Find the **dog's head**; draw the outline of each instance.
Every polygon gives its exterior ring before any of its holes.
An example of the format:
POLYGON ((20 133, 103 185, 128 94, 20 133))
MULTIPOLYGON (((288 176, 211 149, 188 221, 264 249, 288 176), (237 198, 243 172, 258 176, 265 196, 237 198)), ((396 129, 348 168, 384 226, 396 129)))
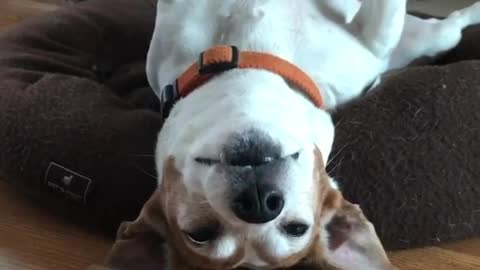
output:
MULTIPOLYGON (((385 262, 385 255, 374 233, 362 216, 350 208, 325 172, 325 164, 332 145, 334 129, 329 113, 316 107, 304 92, 298 91, 297 85, 273 72, 259 69, 234 69, 215 76, 178 101, 170 113, 160 133, 155 154, 159 181, 158 189, 144 208, 138 220, 127 226, 123 235, 130 237, 153 231, 164 237, 168 244, 169 256, 168 262, 179 268, 184 266, 202 269, 231 269, 240 267, 259 269, 267 269, 291 267, 303 261, 319 260, 331 252, 345 246, 347 257, 353 251, 361 258, 379 256, 370 263, 383 266, 385 262), (349 244, 348 239, 363 241, 362 249, 349 244), (365 243, 379 249, 374 252, 363 250, 365 243)), ((184 80, 175 83, 180 89, 184 80)), ((203 64, 208 57, 202 57, 203 64)))
MULTIPOLYGON (((276 268, 303 269, 324 269, 329 266, 338 269, 393 269, 372 226, 363 215, 360 209, 344 200, 339 192, 330 186, 328 177, 324 171, 320 151, 314 151, 314 166, 310 172, 311 184, 308 190, 302 190, 304 198, 296 207, 288 208, 287 202, 265 202, 278 205, 253 206, 252 214, 242 208, 248 214, 245 218, 231 209, 232 216, 224 216, 217 210, 200 194, 190 194, 183 180, 184 175, 176 168, 175 161, 171 156, 165 163, 162 184, 145 205, 138 219, 131 223, 124 223, 119 230, 117 241, 110 257, 110 265, 122 270, 136 269, 141 270, 168 269, 272 269, 276 268), (273 214, 263 212, 282 205, 285 209, 273 214), (261 207, 271 208, 266 210, 261 207)), ((293 161, 281 160, 280 162, 296 162, 295 158, 287 157, 293 161)), ((262 194, 257 194, 254 200, 261 200, 262 194)))

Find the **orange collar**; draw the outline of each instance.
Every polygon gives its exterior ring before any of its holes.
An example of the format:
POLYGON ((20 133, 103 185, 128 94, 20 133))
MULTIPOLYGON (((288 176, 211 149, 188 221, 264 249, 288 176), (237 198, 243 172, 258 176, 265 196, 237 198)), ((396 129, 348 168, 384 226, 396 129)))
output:
POLYGON ((311 78, 297 66, 285 60, 273 55, 267 53, 246 51, 241 52, 234 46, 215 46, 201 53, 199 61, 193 64, 177 78, 174 84, 167 85, 162 91, 161 97, 162 113, 166 119, 174 103, 180 98, 185 97, 217 74, 228 70, 237 68, 242 69, 263 69, 278 74, 291 83, 306 94, 317 107, 324 108, 323 100, 319 89, 311 78))

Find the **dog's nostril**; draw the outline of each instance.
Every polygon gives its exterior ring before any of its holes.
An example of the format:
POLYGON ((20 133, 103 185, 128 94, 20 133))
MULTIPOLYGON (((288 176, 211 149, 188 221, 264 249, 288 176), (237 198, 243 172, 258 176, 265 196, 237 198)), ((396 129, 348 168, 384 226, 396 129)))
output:
POLYGON ((254 223, 259 224, 268 222, 276 218, 282 211, 284 204, 284 200, 282 194, 278 191, 271 188, 265 185, 261 185, 258 187, 254 184, 247 189, 240 193, 234 200, 231 207, 235 215, 239 218, 249 223, 254 223))
POLYGON ((238 200, 235 202, 237 210, 242 212, 247 213, 253 210, 253 204, 247 200, 243 199, 244 200, 238 200))
POLYGON ((267 195, 266 200, 266 208, 271 211, 278 211, 279 208, 283 208, 284 200, 283 201, 283 196, 277 192, 272 192, 272 193, 267 195))

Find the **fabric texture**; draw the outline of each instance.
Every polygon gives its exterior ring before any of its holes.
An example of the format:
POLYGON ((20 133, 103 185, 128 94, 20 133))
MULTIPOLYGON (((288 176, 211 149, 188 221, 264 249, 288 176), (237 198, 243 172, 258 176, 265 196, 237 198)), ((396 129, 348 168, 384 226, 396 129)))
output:
MULTIPOLYGON (((23 23, 0 35, 0 164, 1 178, 14 184, 40 204, 65 216, 113 235, 122 220, 133 220, 155 187, 155 174, 153 154, 158 132, 162 125, 158 99, 148 87, 145 74, 145 59, 154 24, 155 8, 151 2, 144 0, 95 0, 80 3, 23 23)), ((329 173, 338 180, 347 199, 360 205, 375 225, 382 240, 388 249, 408 248, 441 243, 480 235, 480 82, 480 64, 477 60, 480 56, 480 27, 473 27, 466 31, 462 43, 430 65, 416 66, 387 74, 381 84, 368 94, 345 105, 332 112, 337 127, 335 141, 328 167, 329 173)))
POLYGON ((145 57, 155 18, 155 8, 150 2, 144 1, 117 0, 109 1, 100 0, 83 2, 23 23, 0 35, 0 169, 4 180, 11 181, 47 206, 82 222, 102 227, 106 232, 114 232, 119 221, 136 216, 144 201, 155 187, 154 171, 147 171, 143 168, 153 168, 152 157, 157 134, 162 124, 162 119, 155 110, 159 107, 157 99, 150 89, 146 88, 145 57), (67 193, 53 189, 48 185, 47 172, 52 162, 92 180, 92 185, 84 201, 73 200, 67 193))

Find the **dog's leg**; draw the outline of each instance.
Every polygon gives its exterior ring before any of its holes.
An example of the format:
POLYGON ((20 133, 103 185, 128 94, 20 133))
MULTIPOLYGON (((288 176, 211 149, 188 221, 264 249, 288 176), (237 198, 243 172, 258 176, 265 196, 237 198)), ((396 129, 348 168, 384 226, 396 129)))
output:
POLYGON ((480 1, 470 6, 452 13, 446 19, 422 19, 412 16, 407 16, 405 24, 405 29, 398 47, 394 51, 389 65, 389 69, 403 67, 418 58, 423 56, 434 57, 441 53, 449 50, 453 48, 460 42, 462 35, 462 30, 466 27, 471 25, 480 23, 480 1))
POLYGON ((407 0, 363 0, 360 8, 358 12, 355 16, 352 22, 353 27, 357 29, 359 38, 372 53, 379 58, 388 57, 397 46, 402 34, 406 11, 406 6, 407 0))

